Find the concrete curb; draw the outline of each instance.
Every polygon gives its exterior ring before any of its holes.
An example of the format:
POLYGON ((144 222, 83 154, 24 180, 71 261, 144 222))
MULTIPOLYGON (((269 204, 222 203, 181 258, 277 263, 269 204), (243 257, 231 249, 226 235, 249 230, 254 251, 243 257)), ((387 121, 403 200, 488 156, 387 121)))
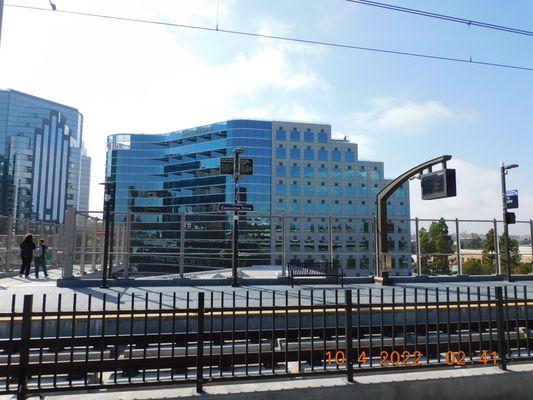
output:
MULTIPOLYGON (((157 399, 194 400, 200 398, 209 398, 213 400, 243 400, 247 399, 260 400, 328 400, 332 398, 339 400, 349 399, 396 400, 406 399, 417 400, 437 399, 442 400, 495 400, 511 398, 514 400, 531 399, 533 391, 533 364, 513 364, 507 372, 494 367, 456 368, 407 372, 375 373, 356 374, 354 383, 348 383, 344 377, 340 377, 261 381, 212 385, 206 385, 204 394, 196 394, 194 387, 139 388, 135 391, 115 391, 81 392, 84 399, 119 400, 153 400, 157 399)), ((57 400, 65 400, 73 397, 74 393, 47 396, 46 398, 57 400)))

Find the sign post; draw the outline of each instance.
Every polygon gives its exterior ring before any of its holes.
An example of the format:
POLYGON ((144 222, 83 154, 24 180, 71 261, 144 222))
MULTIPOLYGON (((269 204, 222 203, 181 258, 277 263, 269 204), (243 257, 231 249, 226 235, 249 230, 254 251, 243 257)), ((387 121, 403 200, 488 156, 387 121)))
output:
POLYGON ((253 204, 240 204, 240 195, 239 184, 241 175, 253 175, 253 158, 240 158, 240 155, 245 151, 241 148, 235 148, 233 152, 235 156, 233 158, 225 157, 220 159, 220 174, 233 175, 234 183, 234 204, 223 203, 218 206, 219 211, 233 211, 233 252, 232 275, 232 286, 235 287, 239 286, 237 274, 239 259, 238 245, 239 227, 239 211, 253 211, 253 204))
POLYGON ((512 279, 509 242, 509 236, 508 225, 515 223, 515 214, 508 212, 509 208, 518 208, 518 192, 516 191, 507 192, 506 187, 506 176, 509 169, 518 168, 517 164, 506 165, 502 162, 500 167, 501 179, 502 200, 504 235, 505 251, 506 271, 507 279, 510 283, 512 279), (517 205, 515 207, 509 207, 509 199, 512 203, 511 206, 517 205), (508 196, 510 192, 512 196, 508 196), (517 204, 513 204, 515 200, 517 204))

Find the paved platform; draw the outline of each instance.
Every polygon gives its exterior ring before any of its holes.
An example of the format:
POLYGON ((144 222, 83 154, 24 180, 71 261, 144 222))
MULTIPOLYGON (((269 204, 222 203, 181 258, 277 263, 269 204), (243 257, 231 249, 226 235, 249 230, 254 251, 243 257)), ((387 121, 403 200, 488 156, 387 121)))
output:
POLYGON ((104 305, 109 310, 118 308, 130 309, 133 304, 137 308, 144 308, 147 303, 149 308, 156 309, 160 307, 171 308, 174 304, 178 307, 186 307, 188 298, 190 307, 195 307, 199 292, 205 292, 205 305, 219 307, 223 302, 225 306, 232 306, 235 298, 235 306, 245 306, 247 299, 250 306, 264 305, 269 307, 274 302, 278 305, 284 305, 286 301, 291 305, 316 303, 321 304, 325 296, 326 303, 343 302, 345 289, 352 289, 354 304, 358 301, 362 304, 385 302, 389 303, 393 301, 399 305, 405 301, 412 302, 416 300, 420 302, 438 300, 445 301, 449 290, 450 300, 455 301, 458 292, 461 301, 469 301, 468 292, 472 298, 477 298, 478 287, 482 299, 487 299, 489 291, 493 297, 496 285, 506 287, 508 296, 512 298, 516 290, 518 299, 526 297, 533 299, 533 281, 528 280, 509 283, 500 281, 460 282, 402 282, 389 286, 367 283, 347 283, 342 289, 339 285, 325 284, 306 284, 291 286, 280 284, 263 285, 246 283, 237 288, 229 286, 198 284, 191 280, 188 286, 157 285, 147 280, 145 286, 141 283, 134 288, 122 287, 111 287, 107 289, 97 287, 58 287, 56 281, 60 274, 60 270, 50 270, 50 280, 31 278, 27 280, 17 276, 0 279, 0 312, 10 312, 13 295, 16 295, 16 310, 22 309, 23 295, 34 294, 34 310, 40 310, 45 299, 47 310, 55 310, 61 305, 61 310, 72 310, 75 296, 77 310, 87 309, 90 300, 92 310, 102 309, 104 305))

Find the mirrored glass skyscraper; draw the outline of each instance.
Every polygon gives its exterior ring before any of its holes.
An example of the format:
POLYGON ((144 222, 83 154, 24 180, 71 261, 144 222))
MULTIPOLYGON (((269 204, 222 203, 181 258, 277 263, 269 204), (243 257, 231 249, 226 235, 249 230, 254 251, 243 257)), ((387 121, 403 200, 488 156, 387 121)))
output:
MULTIPOLYGON (((163 134, 119 134, 108 137, 107 172, 106 180, 115 183, 112 203, 119 219, 127 212, 131 214, 130 251, 130 264, 139 271, 176 272, 181 265, 189 269, 231 267, 231 229, 233 221, 231 213, 218 213, 218 204, 235 202, 232 176, 220 174, 220 158, 232 156, 235 148, 243 148, 242 157, 251 157, 254 163, 254 175, 243 177, 240 186, 240 201, 253 204, 254 210, 242 218, 239 239, 242 252, 240 265, 271 264, 281 265, 291 260, 326 259, 339 263, 348 275, 371 275, 374 267, 373 231, 377 192, 388 182, 384 177, 383 162, 362 161, 358 158, 358 145, 346 139, 332 139, 331 125, 323 124, 251 120, 231 120, 224 122, 163 134)), ((408 275, 411 269, 410 250, 409 197, 408 187, 401 187, 388 202, 388 215, 393 218, 389 233, 389 247, 395 254, 393 258, 393 273, 408 275)))
POLYGON ((12 216, 16 218, 62 222, 67 207, 75 207, 79 210, 87 211, 89 199, 89 182, 91 162, 83 145, 83 116, 77 109, 13 90, 0 90, 0 214, 12 216))

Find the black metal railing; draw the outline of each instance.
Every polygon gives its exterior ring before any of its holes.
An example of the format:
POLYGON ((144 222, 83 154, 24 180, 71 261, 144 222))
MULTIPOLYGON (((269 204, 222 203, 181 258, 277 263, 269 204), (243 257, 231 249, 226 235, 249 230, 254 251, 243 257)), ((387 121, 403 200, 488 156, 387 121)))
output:
POLYGON ((63 294, 56 298, 27 295, 22 299, 12 296, 9 312, 0 313, 0 393, 17 393, 20 399, 31 394, 86 389, 116 388, 173 383, 195 384, 200 393, 209 382, 264 378, 330 374, 344 374, 352 381, 355 372, 418 369, 419 368, 498 365, 504 369, 509 361, 530 359, 533 348, 533 327, 528 313, 533 306, 527 286, 515 286, 503 287, 414 288, 377 288, 346 290, 204 292, 105 294, 101 297, 75 295, 67 300, 63 294))

